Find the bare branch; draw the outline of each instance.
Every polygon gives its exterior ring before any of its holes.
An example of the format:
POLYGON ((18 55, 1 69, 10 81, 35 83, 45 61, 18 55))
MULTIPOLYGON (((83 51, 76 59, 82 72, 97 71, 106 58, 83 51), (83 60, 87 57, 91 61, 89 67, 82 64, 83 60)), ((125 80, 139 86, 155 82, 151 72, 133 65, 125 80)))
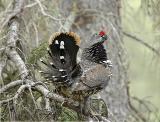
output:
POLYGON ((28 88, 32 98, 34 104, 36 109, 37 109, 37 105, 34 97, 32 91, 31 86, 28 87, 28 88))
POLYGON ((0 105, 1 104, 8 102, 12 100, 14 100, 14 103, 17 103, 17 99, 19 95, 23 92, 23 90, 29 86, 30 85, 21 85, 20 88, 19 88, 14 96, 15 97, 9 98, 5 100, 0 101, 0 105))
POLYGON ((136 41, 150 49, 152 51, 159 56, 160 56, 160 51, 159 51, 147 43, 135 36, 126 32, 123 32, 124 35, 135 40, 136 41))
POLYGON ((2 72, 6 64, 6 59, 3 59, 3 57, 0 61, 0 81, 2 81, 2 72))
POLYGON ((41 10, 41 13, 45 16, 50 18, 55 21, 58 21, 63 19, 58 19, 49 14, 46 13, 40 1, 39 0, 35 0, 38 4, 41 10))
POLYGON ((19 23, 16 18, 12 20, 12 21, 10 20, 14 17, 18 15, 16 14, 19 14, 23 8, 24 4, 24 0, 15 0, 15 4, 14 6, 13 13, 11 13, 12 17, 10 18, 8 18, 7 23, 10 21, 12 22, 11 23, 9 27, 9 33, 7 43, 8 48, 6 49, 6 53, 10 59, 10 60, 14 62, 19 70, 20 74, 22 71, 21 78, 24 79, 27 75, 28 77, 28 71, 22 59, 18 53, 17 53, 15 49, 17 40, 18 40, 19 24, 19 23))
POLYGON ((0 90, 0 94, 11 88, 12 88, 21 84, 25 81, 22 80, 18 80, 16 81, 12 81, 12 82, 8 84, 3 86, 0 90))
POLYGON ((45 96, 45 108, 47 111, 51 111, 50 101, 48 97, 47 99, 45 96))
MULTIPOLYGON (((20 87, 17 91, 14 97, 10 98, 9 99, 0 101, 1 104, 4 103, 8 102, 14 99, 14 100, 18 98, 19 94, 23 91, 23 89, 32 87, 36 87, 34 88, 39 91, 45 98, 46 106, 47 110, 51 110, 50 109, 49 99, 52 99, 58 102, 63 103, 65 103, 62 105, 66 105, 65 106, 70 108, 74 110, 79 110, 75 107, 79 106, 79 103, 74 101, 71 99, 65 98, 61 96, 51 92, 47 89, 44 87, 40 85, 35 85, 37 84, 30 80, 27 81, 28 84, 22 85, 20 87)), ((21 80, 17 80, 19 81, 12 81, 10 84, 6 85, 0 89, 0 93, 2 93, 8 89, 15 86, 20 84, 24 82, 21 80)))
MULTIPOLYGON (((29 4, 25 6, 24 5, 24 9, 33 7, 39 4, 36 2, 29 4)), ((41 2, 45 1, 46 0, 42 0, 41 2)))
MULTIPOLYGON (((25 88, 29 88, 31 87, 36 89, 34 90, 38 90, 45 98, 46 108, 47 110, 51 110, 50 103, 49 104, 49 99, 53 99, 53 100, 58 102, 63 103, 62 105, 77 112, 82 112, 82 111, 79 107, 80 103, 69 98, 65 98, 61 96, 49 91, 49 90, 44 87, 40 85, 36 85, 36 83, 32 82, 34 81, 28 80, 27 84, 28 82, 28 84, 21 85, 20 88, 19 88, 14 96, 14 97, 4 100, 0 101, 0 105, 1 104, 8 102, 12 100, 14 100, 14 103, 17 103, 17 99, 21 93, 22 93, 25 88)), ((20 84, 24 81, 20 80, 17 80, 19 81, 14 81, 0 89, 1 93, 8 89, 9 88, 10 88, 18 84, 20 84)), ((85 115, 83 116, 86 116, 95 117, 91 114, 93 113, 81 113, 85 115)), ((102 118, 103 120, 105 119, 103 118, 102 118)), ((84 107, 83 109, 85 109, 84 107)))
POLYGON ((28 71, 25 64, 22 59, 19 55, 15 50, 16 49, 9 49, 7 52, 7 54, 11 60, 12 61, 13 61, 21 74, 21 78, 24 79, 28 76, 28 71))
POLYGON ((40 45, 39 44, 39 38, 38 31, 37 27, 35 23, 33 23, 33 26, 35 31, 35 35, 36 39, 35 38, 36 42, 36 46, 40 45))
POLYGON ((15 4, 13 12, 10 14, 8 16, 2 24, 1 28, 0 29, 1 29, 6 25, 7 25, 8 22, 14 17, 21 13, 23 9, 24 5, 24 0, 15 0, 15 4))
POLYGON ((142 120, 143 122, 147 122, 146 118, 136 109, 132 103, 130 97, 131 99, 129 88, 130 88, 128 84, 127 84, 126 88, 127 88, 128 102, 129 108, 135 113, 133 114, 137 114, 135 115, 139 117, 138 118, 142 120))

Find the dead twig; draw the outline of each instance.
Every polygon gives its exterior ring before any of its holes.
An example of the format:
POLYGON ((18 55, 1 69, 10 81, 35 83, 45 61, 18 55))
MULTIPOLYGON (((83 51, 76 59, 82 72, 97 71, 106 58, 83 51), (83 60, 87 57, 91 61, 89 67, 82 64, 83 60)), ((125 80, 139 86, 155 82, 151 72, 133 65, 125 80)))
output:
POLYGON ((35 38, 36 42, 36 48, 39 44, 39 38, 38 31, 37 27, 35 23, 33 23, 33 26, 35 31, 35 35, 36 39, 35 38))
POLYGON ((1 94, 8 90, 9 89, 19 85, 23 83, 25 81, 21 80, 16 80, 18 81, 13 81, 8 84, 4 85, 0 90, 0 94, 1 94))
POLYGON ((134 105, 132 103, 130 97, 131 99, 129 88, 129 87, 128 83, 126 87, 127 89, 128 103, 129 107, 134 113, 137 117, 138 115, 138 118, 142 120, 143 122, 147 122, 146 118, 144 117, 140 111, 138 111, 138 109, 134 107, 134 105))
POLYGON ((39 0, 35 0, 38 4, 40 8, 41 12, 44 16, 48 17, 55 21, 58 21, 63 19, 58 19, 47 13, 45 11, 42 4, 39 0))
MULTIPOLYGON (((25 6, 24 5, 24 9, 33 7, 39 4, 36 2, 34 2, 32 3, 25 6)), ((41 2, 45 1, 46 0, 42 0, 41 2)))
POLYGON ((5 100, 0 101, 0 104, 6 103, 12 100, 15 102, 13 103, 17 103, 18 96, 22 93, 24 89, 28 87, 28 85, 21 85, 20 88, 19 88, 14 96, 15 97, 9 98, 5 100))

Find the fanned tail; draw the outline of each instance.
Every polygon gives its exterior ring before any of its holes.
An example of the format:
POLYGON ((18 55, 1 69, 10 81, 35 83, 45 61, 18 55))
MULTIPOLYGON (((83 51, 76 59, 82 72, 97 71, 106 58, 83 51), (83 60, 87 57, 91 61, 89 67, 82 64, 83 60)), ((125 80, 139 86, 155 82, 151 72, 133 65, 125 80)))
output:
POLYGON ((41 62, 47 66, 48 66, 47 71, 40 72, 43 73, 45 78, 49 81, 51 81, 57 83, 61 83, 63 84, 70 85, 72 80, 70 79, 75 77, 75 73, 76 74, 78 75, 79 69, 77 69, 77 53, 79 49, 80 37, 76 34, 72 32, 63 33, 57 32, 50 37, 49 44, 49 48, 47 48, 48 53, 50 62, 49 64, 45 63, 42 59, 41 62))

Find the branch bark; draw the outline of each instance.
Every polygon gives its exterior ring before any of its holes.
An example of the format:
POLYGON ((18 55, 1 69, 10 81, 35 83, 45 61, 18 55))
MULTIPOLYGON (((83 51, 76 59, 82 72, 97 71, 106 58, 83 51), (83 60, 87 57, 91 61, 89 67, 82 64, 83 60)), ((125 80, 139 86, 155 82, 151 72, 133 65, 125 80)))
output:
POLYGON ((0 90, 0 94, 1 94, 8 90, 9 89, 19 85, 23 83, 25 81, 21 80, 16 80, 18 81, 13 81, 8 84, 3 86, 0 90))
POLYGON ((0 81, 4 80, 2 78, 2 73, 4 66, 5 68, 6 62, 5 60, 7 60, 2 58, 0 61, 0 81))
POLYGON ((9 58, 10 60, 14 62, 17 67, 19 71, 20 74, 21 72, 21 75, 20 75, 22 79, 26 79, 24 78, 28 76, 28 71, 25 65, 25 64, 20 56, 17 52, 15 48, 16 48, 16 43, 19 37, 18 38, 19 29, 19 25, 20 27, 18 20, 18 13, 19 15, 22 11, 24 6, 24 2, 26 1, 22 0, 15 0, 14 5, 13 11, 6 20, 8 20, 4 23, 7 24, 5 23, 10 23, 9 26, 9 34, 7 42, 6 54, 9 58))

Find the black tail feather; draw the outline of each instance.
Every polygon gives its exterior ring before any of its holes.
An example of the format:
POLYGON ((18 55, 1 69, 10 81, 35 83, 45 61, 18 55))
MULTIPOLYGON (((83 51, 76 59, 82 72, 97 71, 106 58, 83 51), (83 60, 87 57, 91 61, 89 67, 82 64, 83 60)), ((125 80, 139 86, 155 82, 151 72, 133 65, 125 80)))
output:
POLYGON ((59 58, 60 62, 64 65, 72 65, 73 68, 76 64, 77 53, 79 49, 79 45, 78 45, 80 40, 76 34, 72 32, 69 33, 57 33, 53 36, 51 38, 49 42, 49 47, 52 55, 59 58), (69 56, 70 61, 66 61, 68 55, 69 56))
POLYGON ((45 63, 41 58, 40 60, 43 64, 47 65, 49 64, 45 63))
POLYGON ((51 53, 49 48, 47 48, 47 51, 50 57, 53 58, 52 54, 51 53))
POLYGON ((58 84, 58 83, 68 85, 70 85, 72 80, 70 79, 77 75, 80 70, 78 70, 74 71, 76 66, 77 66, 77 53, 79 49, 79 47, 80 39, 78 35, 72 32, 65 33, 61 33, 57 32, 58 33, 53 34, 50 39, 49 42, 49 48, 47 49, 49 57, 49 62, 48 64, 42 60, 40 61, 48 67, 47 70, 48 71, 41 72, 44 76, 44 77, 47 81, 51 81, 58 84), (75 72, 77 73, 74 73, 75 72))

